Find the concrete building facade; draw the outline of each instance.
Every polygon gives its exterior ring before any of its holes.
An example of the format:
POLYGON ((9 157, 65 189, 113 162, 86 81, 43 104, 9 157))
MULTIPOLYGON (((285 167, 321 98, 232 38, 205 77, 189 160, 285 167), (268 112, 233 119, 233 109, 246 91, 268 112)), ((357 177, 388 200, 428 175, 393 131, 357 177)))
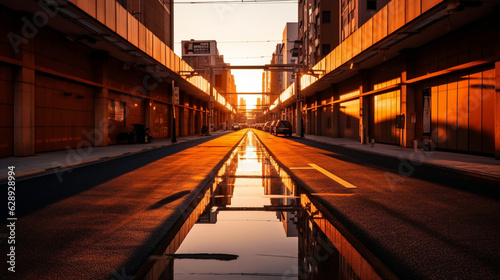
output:
MULTIPOLYGON (((2 26, 0 40, 0 87, 0 156, 28 156, 47 151, 81 149, 96 146, 105 146, 117 143, 117 134, 130 131, 133 124, 141 124, 150 128, 153 138, 172 137, 173 115, 175 111, 176 136, 200 133, 201 124, 208 122, 209 84, 204 78, 180 76, 184 72, 192 70, 187 64, 174 54, 172 50, 116 1, 65 1, 61 2, 41 1, 1 1, 0 8, 2 26), (172 85, 180 88, 180 96, 178 104, 173 98, 172 85)), ((215 114, 223 121, 235 112, 232 107, 219 92, 214 92, 215 114)))
POLYGON ((387 4, 391 0, 369 0, 365 1, 353 0, 340 0, 340 41, 344 41, 347 37, 355 31, 387 4))
MULTIPOLYGON (((305 122, 306 134, 312 134, 355 139, 361 143, 376 142, 412 147, 415 139, 420 148, 480 154, 500 158, 500 80, 499 3, 483 2, 478 5, 458 4, 453 2, 432 0, 409 1, 393 0, 381 9, 315 65, 312 69, 324 73, 317 76, 304 74, 301 79, 301 97, 297 103, 296 90, 290 86, 282 95, 281 109, 295 112, 298 104, 305 122)), ((279 110, 276 101, 271 110, 279 110)))
MULTIPOLYGON (((220 67, 229 66, 229 64, 224 62, 224 56, 219 53, 217 48, 215 55, 189 55, 183 54, 182 59, 196 71, 200 75, 207 80, 212 82, 214 87, 226 100, 234 108, 236 108, 238 99, 236 94, 237 90, 234 77, 232 74, 230 69, 220 70, 219 69, 213 70, 213 82, 211 76, 210 67, 220 67)), ((227 117, 223 123, 216 122, 216 129, 226 129, 235 120, 227 119, 227 117)))
POLYGON ((308 0, 299 0, 298 7, 298 39, 300 42, 299 58, 298 60, 300 64, 312 67, 334 48, 340 43, 339 10, 340 5, 339 0, 328 1, 308 0))
MULTIPOLYGON (((295 47, 295 41, 297 40, 298 28, 298 23, 292 22, 288 22, 285 26, 283 33, 282 44, 283 48, 282 52, 283 60, 283 64, 296 64, 298 59, 298 53, 293 51, 295 47)), ((292 72, 282 72, 283 82, 283 88, 279 91, 282 91, 289 87, 289 86, 296 81, 292 72)))
POLYGON ((390 0, 370 0, 366 1, 352 0, 337 0, 329 1, 307 0, 300 0, 298 6, 298 18, 299 22, 298 29, 298 39, 301 43, 299 54, 299 63, 312 67, 322 59, 350 35, 355 31, 387 4, 390 0))
MULTIPOLYGON (((269 105, 273 103, 281 92, 285 89, 283 82, 284 78, 283 77, 283 72, 271 71, 263 71, 263 92, 271 93, 274 95, 262 95, 262 101, 263 105, 269 105)), ((283 64, 283 44, 277 44, 274 52, 273 52, 270 64, 283 64)))
POLYGON ((173 49, 173 39, 174 9, 174 1, 142 0, 117 0, 118 3, 122 5, 125 9, 154 34, 171 49, 173 49))

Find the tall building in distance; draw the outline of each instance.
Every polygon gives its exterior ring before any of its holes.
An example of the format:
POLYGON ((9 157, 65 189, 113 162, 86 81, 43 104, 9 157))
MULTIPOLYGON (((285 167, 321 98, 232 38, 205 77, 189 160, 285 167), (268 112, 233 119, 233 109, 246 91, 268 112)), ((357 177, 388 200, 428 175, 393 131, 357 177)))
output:
POLYGON ((245 99, 241 97, 239 101, 237 112, 237 122, 240 123, 247 123, 247 112, 246 101, 245 99))
MULTIPOLYGON (((192 67, 207 80, 210 81, 210 66, 228 66, 229 64, 224 62, 224 56, 219 54, 216 41, 212 40, 204 41, 199 41, 192 40, 188 41, 182 41, 182 59, 192 67)), ((225 97, 228 102, 234 107, 237 103, 236 86, 234 77, 231 73, 231 70, 214 70, 213 74, 214 76, 214 88, 225 97)))
MULTIPOLYGON (((298 61, 298 54, 295 50, 295 43, 298 37, 298 22, 287 22, 284 28, 283 33, 282 43, 276 45, 276 48, 273 54, 270 63, 271 65, 288 64, 296 64, 298 61)), ((287 89, 295 80, 292 72, 264 71, 263 76, 263 92, 272 93, 272 95, 263 96, 263 104, 272 104, 280 93, 287 89)))
MULTIPOLYGON (((283 51, 282 49, 283 63, 286 64, 296 64, 298 57, 296 52, 292 52, 295 46, 295 42, 298 37, 298 22, 287 22, 283 32, 282 45, 283 51)), ((282 88, 280 88, 280 92, 284 90, 290 86, 295 80, 292 72, 282 72, 283 82, 282 88)))
POLYGON ((352 33, 354 32, 390 1, 388 0, 370 0, 366 1, 354 0, 335 0, 329 1, 307 0, 299 0, 298 9, 298 40, 302 42, 300 47, 299 56, 299 63, 312 67, 328 54, 352 33))
POLYGON ((299 0, 298 9, 298 39, 301 43, 299 54, 299 63, 308 66, 313 66, 338 45, 340 38, 339 29, 340 5, 339 0, 326 1, 308 0, 299 0))
MULTIPOLYGON (((262 91, 267 93, 271 93, 271 95, 265 95, 261 98, 264 105, 268 105, 272 104, 275 100, 277 98, 278 94, 282 92, 284 88, 283 83, 283 73, 274 71, 263 71, 263 87, 262 91)), ((283 44, 277 44, 274 52, 273 52, 270 64, 283 64, 283 44)))
POLYGON ((116 0, 121 5, 131 14, 170 48, 173 49, 173 24, 174 20, 173 16, 174 6, 174 1, 143 0, 116 0))

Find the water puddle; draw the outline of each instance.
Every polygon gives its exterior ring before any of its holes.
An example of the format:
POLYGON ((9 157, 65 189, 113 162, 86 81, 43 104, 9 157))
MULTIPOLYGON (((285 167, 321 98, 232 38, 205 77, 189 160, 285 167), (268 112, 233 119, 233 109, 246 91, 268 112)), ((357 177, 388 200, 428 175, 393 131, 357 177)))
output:
POLYGON ((300 192, 292 180, 269 155, 253 133, 250 131, 220 170, 212 183, 208 185, 200 197, 199 202, 188 211, 178 232, 171 236, 163 255, 150 257, 148 270, 142 275, 136 275, 140 279, 333 279, 381 279, 375 270, 347 240, 321 213, 306 194, 300 192))

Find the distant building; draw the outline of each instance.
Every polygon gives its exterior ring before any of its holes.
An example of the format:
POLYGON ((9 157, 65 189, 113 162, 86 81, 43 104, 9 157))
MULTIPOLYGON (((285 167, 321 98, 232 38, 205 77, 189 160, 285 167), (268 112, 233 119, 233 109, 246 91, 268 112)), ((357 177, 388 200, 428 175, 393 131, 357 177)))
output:
MULTIPOLYGON (((283 64, 296 64, 298 57, 298 53, 294 52, 293 51, 295 44, 296 39, 297 41, 298 35, 298 22, 288 22, 285 26, 283 33, 282 43, 283 47, 282 53, 283 59, 283 64)), ((281 72, 283 79, 283 88, 280 88, 280 92, 284 90, 293 83, 295 82, 295 80, 292 72, 281 72)))
MULTIPOLYGON (((282 43, 276 45, 275 51, 272 55, 272 58, 269 64, 294 64, 298 63, 298 52, 296 48, 296 44, 298 31, 298 23, 294 22, 288 22, 285 26, 283 33, 282 43)), ((265 71, 263 75, 263 91, 265 92, 272 93, 272 95, 267 95, 263 96, 263 103, 268 105, 273 104, 279 95, 295 82, 295 78, 294 73, 290 72, 270 71, 265 71)))
MULTIPOLYGON (((210 82, 210 66, 226 66, 230 64, 224 63, 224 56, 219 54, 217 47, 216 41, 213 40, 209 41, 198 41, 193 40, 189 41, 182 41, 183 49, 182 59, 192 67, 206 79, 210 82), (200 54, 204 50, 199 51, 200 53, 193 53, 192 49, 188 48, 193 48, 193 44, 201 43, 210 44, 215 49, 209 54, 200 54)), ((227 101, 234 107, 237 103, 237 95, 233 94, 226 95, 226 93, 236 93, 236 86, 234 77, 231 73, 231 70, 214 70, 214 87, 219 93, 223 94, 227 101)))
POLYGON ((247 123, 247 112, 246 101, 244 98, 240 98, 238 106, 237 115, 237 122, 242 123, 247 123))
MULTIPOLYGON (((277 97, 279 93, 281 93, 285 88, 283 85, 283 72, 269 71, 264 71, 263 77, 263 92, 272 93, 276 95, 263 95, 263 104, 269 105, 273 103, 277 97)), ((270 64, 283 64, 283 44, 277 44, 274 52, 271 59, 270 64)))
POLYGON ((298 6, 298 40, 302 42, 298 62, 312 67, 335 48, 341 42, 362 25, 390 1, 388 0, 370 0, 366 1, 354 0, 336 0, 328 1, 306 0, 300 0, 298 6))

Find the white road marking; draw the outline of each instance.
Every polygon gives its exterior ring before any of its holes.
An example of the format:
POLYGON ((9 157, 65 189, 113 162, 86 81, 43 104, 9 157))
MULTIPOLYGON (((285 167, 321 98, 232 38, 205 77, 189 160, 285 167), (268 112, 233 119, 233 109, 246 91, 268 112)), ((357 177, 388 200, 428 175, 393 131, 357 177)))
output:
POLYGON ((309 165, 315 169, 319 171, 325 175, 338 183, 342 185, 346 188, 357 188, 357 187, 346 181, 337 176, 322 168, 315 164, 310 163, 309 165))

